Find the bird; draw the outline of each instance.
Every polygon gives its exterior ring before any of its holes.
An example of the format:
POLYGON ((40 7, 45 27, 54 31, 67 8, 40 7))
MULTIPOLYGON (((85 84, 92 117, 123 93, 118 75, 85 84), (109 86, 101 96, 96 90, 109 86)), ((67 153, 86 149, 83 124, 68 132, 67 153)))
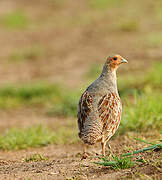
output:
POLYGON ((105 156, 105 148, 106 144, 109 140, 115 133, 120 123, 122 112, 122 104, 119 95, 117 87, 117 83, 116 72, 120 64, 127 63, 129 62, 120 55, 116 55, 112 56, 108 56, 104 65, 101 73, 99 77, 93 82, 88 87, 83 93, 80 98, 78 105, 78 111, 77 115, 78 121, 78 127, 79 131, 78 136, 83 142, 83 155, 82 159, 86 159, 88 156, 87 151, 87 145, 93 145, 99 142, 101 143, 102 152, 102 156, 105 156))

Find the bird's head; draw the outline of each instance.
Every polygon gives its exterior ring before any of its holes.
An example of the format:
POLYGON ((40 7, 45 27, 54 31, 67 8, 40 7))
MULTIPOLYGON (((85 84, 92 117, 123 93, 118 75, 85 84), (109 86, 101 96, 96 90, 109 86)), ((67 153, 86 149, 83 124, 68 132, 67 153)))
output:
POLYGON ((106 61, 106 65, 113 71, 117 69, 120 64, 124 63, 128 63, 128 61, 121 56, 120 55, 117 55, 113 56, 109 56, 106 61))

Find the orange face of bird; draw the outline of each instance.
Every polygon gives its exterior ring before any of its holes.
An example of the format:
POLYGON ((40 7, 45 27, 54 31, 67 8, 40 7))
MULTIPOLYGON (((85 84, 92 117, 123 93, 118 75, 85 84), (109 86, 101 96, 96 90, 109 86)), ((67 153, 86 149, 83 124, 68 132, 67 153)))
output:
POLYGON ((111 69, 113 70, 117 69, 118 66, 123 63, 128 63, 128 61, 119 55, 114 55, 116 56, 109 56, 107 59, 107 61, 111 69))

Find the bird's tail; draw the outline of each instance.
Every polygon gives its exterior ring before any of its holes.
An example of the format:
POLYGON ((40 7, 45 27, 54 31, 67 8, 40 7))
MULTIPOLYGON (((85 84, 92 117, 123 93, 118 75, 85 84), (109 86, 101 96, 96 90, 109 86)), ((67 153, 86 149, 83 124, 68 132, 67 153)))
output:
POLYGON ((102 133, 101 128, 97 127, 93 128, 95 127, 89 127, 91 128, 85 127, 87 128, 84 128, 82 132, 78 132, 80 133, 78 134, 80 138, 81 138, 83 142, 87 144, 92 145, 94 144, 102 138, 102 133))

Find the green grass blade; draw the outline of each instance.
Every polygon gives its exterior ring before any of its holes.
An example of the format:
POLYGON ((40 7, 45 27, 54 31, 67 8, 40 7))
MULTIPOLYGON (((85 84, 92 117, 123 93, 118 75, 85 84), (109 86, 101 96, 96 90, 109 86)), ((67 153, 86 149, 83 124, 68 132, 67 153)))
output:
POLYGON ((135 140, 146 143, 147 144, 156 145, 154 143, 148 142, 148 141, 137 138, 135 138, 135 140))
POLYGON ((160 148, 162 148, 162 143, 158 144, 156 144, 152 146, 147 147, 139 150, 137 150, 133 152, 126 153, 121 155, 121 157, 128 156, 135 154, 141 153, 149 150, 154 150, 158 148, 162 149, 160 148))
POLYGON ((138 159, 134 161, 142 163, 146 162, 142 159, 138 159))
POLYGON ((108 166, 113 166, 118 164, 118 162, 116 161, 105 161, 101 162, 92 162, 99 165, 108 166))

